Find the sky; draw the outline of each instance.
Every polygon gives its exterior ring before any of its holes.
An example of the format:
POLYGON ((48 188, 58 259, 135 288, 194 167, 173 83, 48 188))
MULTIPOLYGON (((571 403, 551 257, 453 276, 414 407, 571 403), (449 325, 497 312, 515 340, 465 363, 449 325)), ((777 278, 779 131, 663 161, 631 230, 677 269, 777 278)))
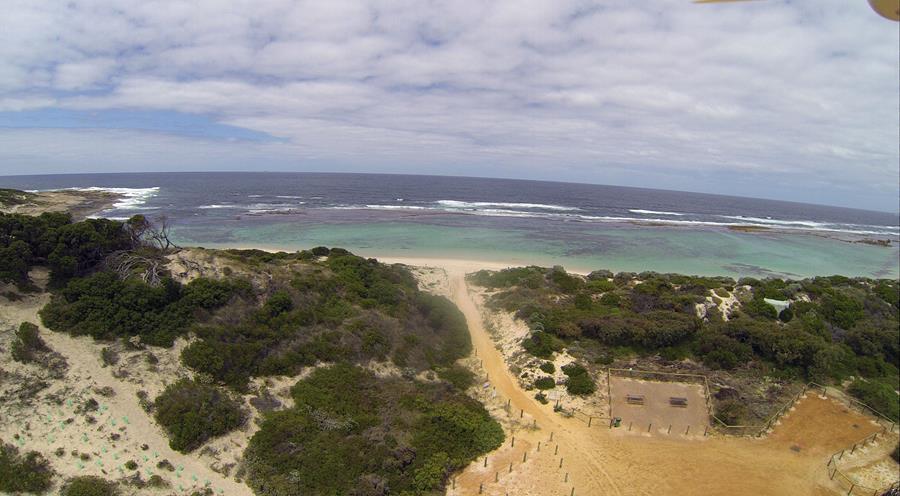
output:
POLYGON ((318 0, 189 0, 4 0, 0 26, 0 174, 213 170, 281 170, 410 173, 540 179, 709 192, 895 211, 900 203, 900 25, 877 16, 863 0, 777 0, 696 6, 688 0, 482 0, 318 0))

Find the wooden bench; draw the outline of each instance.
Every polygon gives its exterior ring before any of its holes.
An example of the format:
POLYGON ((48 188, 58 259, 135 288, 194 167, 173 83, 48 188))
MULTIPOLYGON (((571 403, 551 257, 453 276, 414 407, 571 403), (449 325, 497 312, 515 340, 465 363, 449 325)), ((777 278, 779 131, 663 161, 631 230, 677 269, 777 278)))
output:
POLYGON ((688 399, 684 397, 670 397, 669 400, 670 406, 686 408, 688 405, 688 399))
POLYGON ((644 403, 644 399, 645 399, 644 395, 633 395, 630 394, 626 395, 626 400, 628 404, 643 405, 644 403))

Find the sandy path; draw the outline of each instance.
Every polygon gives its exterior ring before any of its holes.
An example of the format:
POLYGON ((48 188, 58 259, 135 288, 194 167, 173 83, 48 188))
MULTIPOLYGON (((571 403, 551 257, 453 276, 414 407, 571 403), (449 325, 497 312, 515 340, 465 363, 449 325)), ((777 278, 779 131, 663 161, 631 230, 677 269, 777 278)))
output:
MULTIPOLYGON (((97 422, 92 424, 71 411, 72 405, 39 404, 29 415, 28 429, 24 431, 22 423, 5 422, 0 428, 0 437, 10 440, 17 431, 23 438, 22 448, 41 451, 62 476, 94 475, 118 477, 132 475, 133 471, 120 469, 125 461, 132 460, 138 462, 138 470, 145 479, 155 473, 172 482, 172 489, 187 493, 208 485, 217 494, 244 496, 253 495, 248 487, 212 470, 194 455, 185 455, 172 450, 164 433, 141 407, 137 395, 137 386, 112 376, 112 367, 102 367, 98 345, 89 337, 73 337, 67 334, 52 332, 41 326, 41 336, 50 347, 65 357, 70 367, 62 384, 52 386, 66 388, 75 405, 91 396, 102 404, 96 415, 97 422), (91 461, 82 463, 67 454, 74 449, 92 454, 91 461), (103 387, 112 388, 116 394, 111 397, 102 397, 92 392, 103 387), (166 459, 177 469, 173 472, 158 469, 155 464, 166 459), (52 453, 61 446, 68 453, 63 457, 55 457, 52 453), (73 423, 65 425, 64 418, 74 418, 73 423), (120 439, 112 440, 111 434, 118 434, 120 439)), ((38 311, 46 302, 50 295, 44 294, 38 297, 30 297, 28 301, 1 307, 0 318, 16 325, 24 321, 39 323, 38 311)))
POLYGON ((513 416, 517 411, 536 420, 539 430, 530 433, 523 431, 518 435, 528 437, 530 442, 546 441, 548 431, 553 433, 558 442, 570 455, 568 459, 564 459, 564 463, 571 475, 570 480, 572 487, 585 486, 592 488, 590 492, 581 491, 580 494, 605 494, 622 495, 620 489, 603 467, 600 460, 594 455, 597 447, 584 445, 585 439, 577 421, 567 421, 546 410, 527 393, 519 388, 514 378, 509 374, 502 356, 496 349, 490 337, 484 328, 480 313, 469 293, 466 284, 463 271, 450 267, 448 271, 452 299, 466 317, 472 338, 474 348, 491 383, 500 395, 510 400, 513 416))

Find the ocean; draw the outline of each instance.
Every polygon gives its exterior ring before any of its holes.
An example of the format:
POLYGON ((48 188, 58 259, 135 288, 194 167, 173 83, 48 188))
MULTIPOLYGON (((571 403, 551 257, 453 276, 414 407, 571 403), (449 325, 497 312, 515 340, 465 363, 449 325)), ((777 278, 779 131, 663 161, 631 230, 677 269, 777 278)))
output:
POLYGON ((836 274, 896 278, 900 275, 900 217, 896 214, 779 201, 637 188, 519 180, 373 174, 201 172, 195 173, 86 174, 0 177, 0 187, 36 190, 67 188, 96 188, 114 190, 125 197, 101 216, 124 219, 136 213, 170 218, 175 238, 180 244, 210 247, 259 247, 295 250, 321 245, 343 247, 365 256, 455 258, 514 264, 562 265, 571 270, 656 271, 704 275, 801 277, 836 274), (860 242, 872 239, 891 240, 889 248, 860 242))

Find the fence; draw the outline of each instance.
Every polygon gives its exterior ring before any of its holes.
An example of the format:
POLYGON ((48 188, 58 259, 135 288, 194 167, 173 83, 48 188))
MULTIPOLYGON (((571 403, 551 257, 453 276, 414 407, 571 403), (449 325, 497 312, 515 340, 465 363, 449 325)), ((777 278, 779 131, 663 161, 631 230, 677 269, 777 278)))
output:
POLYGON ((843 488, 848 489, 847 496, 854 495, 879 496, 890 494, 896 494, 900 489, 900 481, 895 482, 887 486, 880 488, 872 488, 860 484, 853 478, 839 469, 838 464, 848 452, 852 454, 855 450, 868 444, 874 444, 877 440, 879 435, 883 436, 887 433, 887 428, 883 426, 882 432, 872 434, 855 443, 850 447, 839 451, 832 454, 826 465, 826 469, 831 480, 835 481, 843 488))
POLYGON ((698 374, 666 372, 628 369, 608 368, 607 373, 608 396, 610 412, 610 419, 612 416, 612 402, 610 385, 610 379, 613 375, 628 378, 660 382, 692 382, 703 386, 704 396, 708 413, 711 417, 713 416, 709 385, 707 376, 698 374))
POLYGON ((717 430, 726 434, 739 436, 758 437, 762 436, 768 432, 777 420, 793 407, 806 393, 812 386, 822 387, 824 392, 824 386, 811 383, 804 386, 799 393, 795 394, 763 423, 754 425, 730 425, 726 423, 713 414, 710 415, 715 424, 717 430))
MULTIPOLYGON (((493 385, 488 374, 484 373, 482 359, 474 359, 471 366, 481 368, 481 373, 477 374, 482 384, 480 388, 485 397, 483 401, 487 405, 489 401, 499 408, 506 412, 509 421, 516 426, 504 443, 508 450, 516 453, 512 459, 504 458, 502 463, 500 457, 487 455, 474 463, 479 463, 483 473, 474 480, 478 483, 477 494, 495 493, 505 487, 512 472, 524 464, 540 461, 558 470, 561 484, 568 490, 563 496, 576 496, 576 490, 563 455, 564 446, 554 437, 555 433, 551 431, 547 437, 530 446, 526 443, 521 442, 516 446, 516 428, 526 430, 541 429, 536 418, 525 412, 521 405, 513 405, 511 399, 502 395, 493 385)), ((589 426, 596 422, 598 417, 593 417, 574 409, 567 412, 557 404, 554 410, 562 412, 580 420, 586 419, 589 426)), ((455 475, 450 481, 449 494, 456 494, 458 479, 455 475)))

